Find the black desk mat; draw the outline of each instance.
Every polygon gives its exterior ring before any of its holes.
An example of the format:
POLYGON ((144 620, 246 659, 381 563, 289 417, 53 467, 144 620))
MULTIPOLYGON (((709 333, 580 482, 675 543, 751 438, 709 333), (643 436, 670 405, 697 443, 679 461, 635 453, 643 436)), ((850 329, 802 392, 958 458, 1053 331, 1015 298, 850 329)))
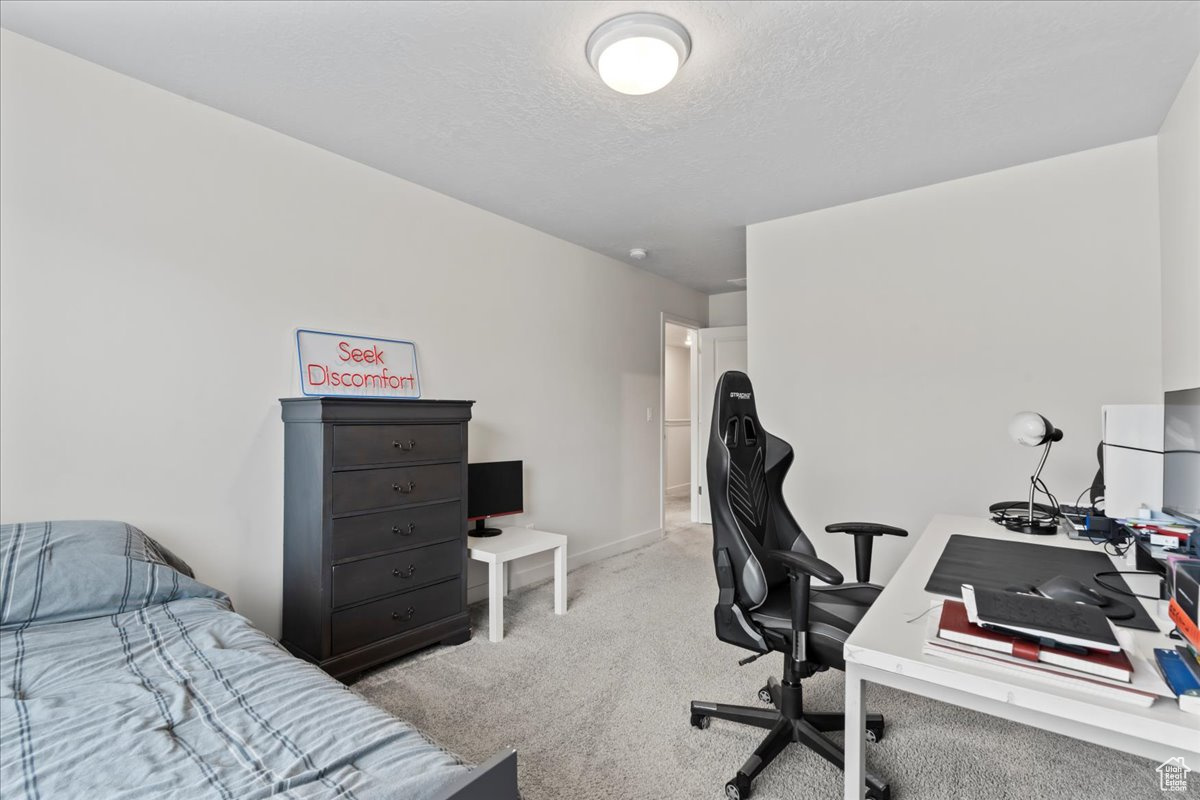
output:
MULTIPOLYGON (((1136 598, 1121 595, 1097 584, 1092 577, 1097 573, 1116 569, 1112 561, 1102 551, 1090 551, 956 534, 951 536, 925 587, 926 592, 961 598, 961 584, 1000 590, 1015 586, 1035 586, 1057 575, 1071 576, 1105 595, 1135 609, 1135 617, 1125 620, 1112 620, 1115 625, 1144 630, 1158 631, 1156 625, 1136 598)), ((1106 583, 1128 590, 1128 586, 1121 575, 1104 576, 1106 583)))

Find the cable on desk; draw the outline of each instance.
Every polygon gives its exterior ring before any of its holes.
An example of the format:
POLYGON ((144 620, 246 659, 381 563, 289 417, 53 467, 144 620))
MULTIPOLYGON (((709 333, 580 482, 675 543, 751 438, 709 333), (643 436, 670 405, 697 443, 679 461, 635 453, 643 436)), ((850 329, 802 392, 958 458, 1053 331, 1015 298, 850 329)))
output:
POLYGON ((1135 538, 1131 535, 1126 540, 1123 545, 1116 544, 1110 540, 1104 543, 1104 548, 1105 552, 1114 557, 1124 557, 1129 550, 1135 543, 1135 538))
MULTIPOLYGON (((1098 546, 1102 546, 1106 553, 1115 557, 1122 557, 1127 553, 1132 540, 1128 540, 1124 546, 1113 543, 1107 533, 1102 533, 1100 538, 1093 537, 1091 529, 1086 528, 1078 531, 1089 543, 1098 546)), ((1092 487, 1087 487, 1079 493, 1072 507, 1080 508, 1079 503, 1083 496, 1092 487)), ((1060 516, 1070 518, 1059 508, 1060 516)), ((1091 509, 1094 515, 1097 511, 1093 503, 1091 509)))
POLYGON ((920 619, 925 616, 931 611, 936 608, 941 608, 941 604, 937 605, 932 605, 924 611, 916 616, 906 620, 906 623, 910 624, 920 619))
POLYGON ((1158 596, 1151 596, 1140 594, 1114 586, 1105 581, 1101 580, 1101 576, 1134 575, 1145 575, 1158 577, 1161 582, 1161 577, 1157 572, 1137 570, 1128 571, 1122 570, 1113 570, 1094 573, 1093 579, 1098 585, 1108 590, 1119 594, 1147 600, 1158 601, 1162 598, 1158 596))

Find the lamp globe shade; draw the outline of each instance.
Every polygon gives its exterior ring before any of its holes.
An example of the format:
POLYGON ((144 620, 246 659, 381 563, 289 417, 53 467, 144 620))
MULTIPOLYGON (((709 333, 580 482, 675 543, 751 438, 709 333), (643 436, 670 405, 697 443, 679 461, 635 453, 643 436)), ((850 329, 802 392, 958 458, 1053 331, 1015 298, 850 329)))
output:
POLYGON ((687 60, 691 46, 690 36, 685 28, 675 20, 656 13, 636 12, 619 16, 604 23, 593 32, 586 45, 587 60, 610 88, 627 95, 645 95, 659 90, 672 81, 681 65, 687 60))
POLYGON ((1053 426, 1047 418, 1035 412, 1025 411, 1015 415, 1009 425, 1008 432, 1013 441, 1026 446, 1036 447, 1052 441, 1059 441, 1062 437, 1062 432, 1053 426))

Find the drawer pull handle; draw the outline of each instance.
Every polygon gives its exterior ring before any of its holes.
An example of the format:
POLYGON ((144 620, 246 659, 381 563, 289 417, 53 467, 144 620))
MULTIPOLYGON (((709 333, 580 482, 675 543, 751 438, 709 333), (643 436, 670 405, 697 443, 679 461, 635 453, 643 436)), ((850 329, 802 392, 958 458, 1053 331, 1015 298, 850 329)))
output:
POLYGON ((397 491, 403 494, 411 493, 415 488, 415 483, 411 481, 408 481, 406 486, 398 483, 393 483, 392 486, 393 490, 397 491))
POLYGON ((410 564, 407 570, 403 572, 397 568, 392 570, 392 575, 395 577, 411 578, 415 571, 415 565, 410 564))
POLYGON ((402 621, 408 621, 412 619, 415 614, 415 608, 410 606, 402 616, 399 612, 393 612, 391 616, 393 620, 402 621))
POLYGON ((415 530, 415 522, 409 522, 406 528, 396 525, 393 526, 392 531, 395 534, 411 535, 415 530))
POLYGON ((392 440, 392 446, 401 450, 402 451, 410 451, 414 449, 416 445, 415 440, 411 439, 406 442, 402 442, 398 440, 392 440))

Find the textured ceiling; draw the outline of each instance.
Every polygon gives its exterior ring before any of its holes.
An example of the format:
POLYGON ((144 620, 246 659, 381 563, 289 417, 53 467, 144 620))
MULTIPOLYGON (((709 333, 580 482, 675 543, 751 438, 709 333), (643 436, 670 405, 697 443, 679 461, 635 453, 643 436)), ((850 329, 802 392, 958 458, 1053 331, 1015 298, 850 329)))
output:
POLYGON ((646 247, 651 257, 637 265, 708 292, 729 290, 727 279, 744 275, 744 225, 1155 133, 1200 48, 1200 4, 1193 2, 336 2, 6 2, 0 3, 0 25, 32 38, 625 261, 631 247, 646 247), (692 34, 694 53, 668 88, 644 97, 621 96, 604 87, 584 59, 584 43, 597 24, 631 9, 657 11, 679 19, 692 34))

